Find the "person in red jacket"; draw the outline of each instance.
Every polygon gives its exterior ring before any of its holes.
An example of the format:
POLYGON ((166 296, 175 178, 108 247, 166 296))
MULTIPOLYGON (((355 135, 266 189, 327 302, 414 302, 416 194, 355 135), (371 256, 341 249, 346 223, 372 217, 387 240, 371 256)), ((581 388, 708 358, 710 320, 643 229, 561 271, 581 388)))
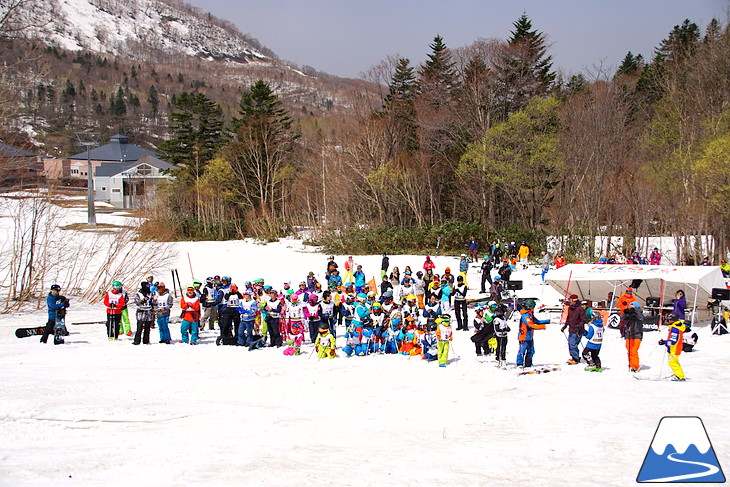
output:
POLYGON ((106 306, 107 320, 106 320, 108 340, 117 340, 120 332, 120 327, 122 310, 126 304, 123 292, 122 291, 122 283, 119 281, 114 281, 110 290, 104 295, 104 305, 106 306))
POLYGON ((557 256, 555 257, 554 262, 556 269, 558 269, 566 265, 567 261, 565 257, 562 252, 558 252, 557 256))
POLYGON ((428 271, 428 269, 432 269, 431 270, 435 269, 435 263, 431 260, 430 256, 427 255, 424 263, 423 266, 424 271, 428 271))
POLYGON ((186 294, 181 297, 180 305, 182 310, 181 334, 183 343, 189 343, 196 346, 198 340, 198 336, 201 304, 200 306, 200 300, 193 285, 188 285, 186 294))

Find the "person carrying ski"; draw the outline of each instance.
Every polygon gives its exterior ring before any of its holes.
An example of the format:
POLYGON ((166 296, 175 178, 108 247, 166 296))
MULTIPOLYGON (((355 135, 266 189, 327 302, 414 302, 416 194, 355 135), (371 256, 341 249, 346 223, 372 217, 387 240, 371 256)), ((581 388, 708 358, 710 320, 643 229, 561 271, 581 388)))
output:
POLYGON ((335 344, 335 340, 326 324, 320 324, 318 331, 319 333, 315 339, 315 349, 318 359, 326 358, 333 359, 336 357, 335 344))
POLYGON ((533 299, 527 299, 524 304, 524 309, 520 311, 521 315, 520 322, 519 336, 518 334, 519 347, 516 359, 516 365, 519 367, 531 367, 533 363, 533 357, 535 352, 534 343, 534 330, 545 329, 550 320, 538 320, 534 315, 534 309, 536 304, 533 299))
POLYGON ((586 313, 581 303, 577 294, 570 295, 570 304, 567 310, 567 315, 565 323, 561 328, 561 332, 565 333, 565 329, 568 328, 568 334, 567 338, 570 357, 567 364, 576 364, 580 363, 579 346, 581 340, 584 335, 586 319, 586 313))
POLYGON ((155 314, 153 307, 153 300, 149 282, 146 280, 141 282, 139 289, 135 296, 135 304, 137 308, 136 313, 137 326, 135 335, 133 341, 133 345, 138 345, 141 343, 150 344, 150 333, 155 314))
POLYGON ((668 324, 668 334, 666 340, 662 339, 658 343, 665 346, 668 354, 668 363, 674 374, 671 380, 678 381, 685 381, 685 375, 679 361, 679 356, 683 349, 683 339, 684 333, 687 329, 684 320, 681 319, 678 314, 674 312, 670 312, 665 319, 668 324))
POLYGON ((181 319, 181 339, 182 343, 189 343, 196 346, 198 340, 200 313, 200 300, 196 292, 194 285, 187 286, 185 295, 181 296, 180 305, 182 312, 181 319))
POLYGON ((48 319, 43 334, 40 339, 40 343, 46 343, 50 334, 53 333, 55 338, 55 329, 58 313, 59 310, 67 308, 70 306, 68 299, 60 295, 61 287, 57 284, 53 284, 50 288, 46 301, 48 312, 48 319))
POLYGON ((107 319, 106 323, 107 329, 107 336, 110 341, 117 340, 120 332, 121 315, 122 309, 125 305, 124 296, 122 292, 122 283, 119 281, 114 281, 110 290, 104 295, 104 304, 106 307, 107 319))
POLYGON ((437 325, 436 334, 437 339, 438 359, 439 367, 445 367, 448 360, 450 344, 453 339, 453 330, 450 323, 450 315, 444 314, 438 317, 435 321, 437 325))
POLYGON ((583 351, 582 355, 588 364, 585 370, 601 372, 602 371, 602 367, 599 355, 601 349, 604 330, 603 322, 600 314, 596 313, 593 315, 593 319, 589 324, 588 329, 584 331, 584 335, 587 339, 586 345, 583 351))

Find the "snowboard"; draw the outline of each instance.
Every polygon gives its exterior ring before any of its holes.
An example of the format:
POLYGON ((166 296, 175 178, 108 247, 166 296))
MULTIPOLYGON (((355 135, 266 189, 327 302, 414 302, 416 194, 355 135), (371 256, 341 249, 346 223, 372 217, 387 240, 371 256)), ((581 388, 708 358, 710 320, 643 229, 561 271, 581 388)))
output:
POLYGON ((33 336, 41 335, 44 333, 46 326, 37 326, 39 327, 20 328, 16 329, 15 334, 17 338, 23 338, 33 336))
POLYGON ((65 314, 57 313, 57 316, 54 328, 54 345, 59 345, 65 343, 64 337, 68 334, 65 324, 65 314))
POLYGON ((592 372, 603 372, 603 370, 602 368, 598 368, 594 366, 588 366, 584 368, 585 371, 592 372))

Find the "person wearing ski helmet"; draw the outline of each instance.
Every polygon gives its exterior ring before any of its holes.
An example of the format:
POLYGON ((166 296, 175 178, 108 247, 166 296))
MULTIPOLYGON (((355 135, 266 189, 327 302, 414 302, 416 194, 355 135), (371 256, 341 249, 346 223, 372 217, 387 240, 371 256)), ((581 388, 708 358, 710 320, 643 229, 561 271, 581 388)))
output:
POLYGON ((294 293, 290 295, 290 304, 286 307, 287 329, 288 333, 292 333, 292 328, 296 325, 300 331, 303 331, 302 321, 304 320, 303 307, 300 302, 298 294, 294 293))
POLYGON ((113 281, 111 289, 104 295, 104 304, 106 307, 107 320, 106 321, 107 335, 109 340, 118 340, 120 329, 121 317, 122 309, 125 305, 124 296, 122 292, 122 283, 119 281, 113 281))
POLYGON ((55 329, 57 318, 57 316, 70 306, 68 299, 60 294, 61 288, 58 284, 53 284, 50 289, 46 299, 48 318, 43 334, 40 339, 40 343, 47 343, 48 338, 51 333, 55 333, 55 329))
POLYGON ((256 300, 252 299, 251 291, 247 290, 243 292, 242 297, 237 307, 237 311, 239 315, 239 322, 236 329, 237 335, 237 346, 250 346, 253 340, 254 326, 255 320, 258 313, 258 305, 256 300))
POLYGON ((333 359, 336 357, 335 346, 335 340, 331 333, 327 324, 321 322, 318 326, 318 334, 315 338, 314 343, 318 359, 326 358, 333 359))
POLYGON ((303 315, 308 324, 308 328, 310 333, 310 339, 313 344, 317 338, 317 331, 322 323, 321 308, 318 302, 319 300, 317 294, 310 294, 308 303, 305 304, 303 308, 303 315))
POLYGON ((524 307, 520 312, 520 325, 518 339, 519 343, 519 347, 516 359, 516 365, 522 367, 531 367, 533 363, 533 357, 535 352, 534 343, 534 330, 545 329, 550 320, 538 320, 534 315, 534 309, 536 304, 533 299, 529 299, 524 302, 524 307))
POLYGON ((189 343, 196 346, 198 340, 200 313, 200 299, 193 283, 186 288, 186 293, 181 297, 180 304, 182 310, 181 321, 181 339, 182 343, 189 343))
POLYGON ((133 341, 133 345, 138 345, 141 343, 150 344, 150 334, 151 326, 154 320, 155 314, 153 306, 153 298, 150 289, 149 281, 145 280, 140 283, 140 288, 135 296, 137 328, 133 341))
POLYGON ((666 339, 659 340, 658 344, 666 347, 668 358, 668 363, 671 369, 674 374, 671 380, 680 381, 685 381, 685 375, 679 361, 679 356, 683 349, 683 342, 684 332, 688 330, 685 321, 675 312, 670 312, 666 317, 665 321, 668 325, 668 334, 666 339))
POLYGON ((215 322, 218 320, 218 306, 222 297, 215 285, 213 277, 208 277, 202 290, 200 299, 203 310, 203 314, 201 322, 201 330, 205 328, 206 322, 208 325, 208 329, 213 331, 215 322))
POLYGON ((300 323, 292 323, 287 339, 285 341, 286 346, 283 351, 283 354, 288 356, 299 355, 300 353, 301 347, 304 341, 304 335, 300 327, 300 323))
POLYGON ((154 294, 155 293, 157 292, 157 287, 158 283, 154 281, 154 276, 151 274, 145 275, 145 279, 149 286, 150 292, 154 294))

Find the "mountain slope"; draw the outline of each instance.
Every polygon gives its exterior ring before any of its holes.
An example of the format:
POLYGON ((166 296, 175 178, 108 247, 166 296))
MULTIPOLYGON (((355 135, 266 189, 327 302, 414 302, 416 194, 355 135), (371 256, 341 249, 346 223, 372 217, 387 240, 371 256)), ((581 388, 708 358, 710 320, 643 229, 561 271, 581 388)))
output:
POLYGON ((32 29, 30 36, 66 50, 101 52, 147 60, 152 52, 158 52, 246 62, 251 60, 274 61, 275 55, 250 37, 239 32, 233 25, 209 15, 203 14, 199 9, 174 0, 39 0, 28 8, 28 15, 36 19, 36 27, 32 29))

